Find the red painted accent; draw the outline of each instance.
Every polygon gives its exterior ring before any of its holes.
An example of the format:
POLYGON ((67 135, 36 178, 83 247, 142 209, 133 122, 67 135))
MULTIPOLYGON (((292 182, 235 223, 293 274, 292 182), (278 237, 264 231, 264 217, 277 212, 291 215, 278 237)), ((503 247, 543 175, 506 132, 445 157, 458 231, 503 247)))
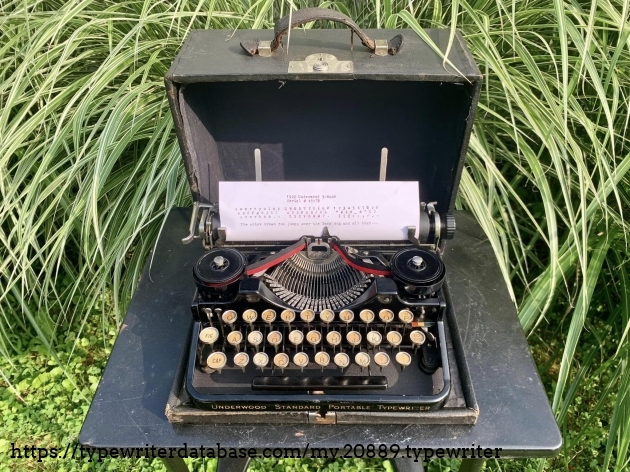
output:
POLYGON ((263 271, 284 261, 301 251, 306 247, 306 241, 304 243, 298 246, 294 249, 287 253, 281 256, 275 258, 269 257, 266 259, 264 264, 253 269, 246 269, 245 274, 250 276, 263 271))

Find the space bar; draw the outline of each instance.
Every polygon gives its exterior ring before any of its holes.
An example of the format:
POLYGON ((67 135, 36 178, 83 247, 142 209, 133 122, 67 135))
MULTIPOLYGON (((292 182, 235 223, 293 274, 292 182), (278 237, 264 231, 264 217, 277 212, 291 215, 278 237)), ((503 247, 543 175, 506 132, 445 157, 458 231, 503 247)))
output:
POLYGON ((384 376, 325 376, 321 377, 305 376, 294 377, 259 376, 252 379, 252 389, 257 390, 280 391, 307 391, 322 390, 326 391, 333 390, 383 390, 387 389, 387 378, 384 376))

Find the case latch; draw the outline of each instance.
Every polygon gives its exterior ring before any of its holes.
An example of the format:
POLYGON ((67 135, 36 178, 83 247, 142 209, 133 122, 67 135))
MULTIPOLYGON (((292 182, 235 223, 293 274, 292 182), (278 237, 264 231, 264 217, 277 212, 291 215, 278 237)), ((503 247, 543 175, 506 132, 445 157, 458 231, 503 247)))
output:
POLYGON ((320 53, 308 55, 303 61, 289 61, 288 73, 297 73, 306 74, 310 73, 319 74, 352 74, 354 71, 352 61, 339 61, 333 54, 320 53))
POLYGON ((329 425, 338 423, 337 422, 336 412, 327 412, 323 415, 319 414, 319 412, 308 412, 308 420, 309 424, 329 425))

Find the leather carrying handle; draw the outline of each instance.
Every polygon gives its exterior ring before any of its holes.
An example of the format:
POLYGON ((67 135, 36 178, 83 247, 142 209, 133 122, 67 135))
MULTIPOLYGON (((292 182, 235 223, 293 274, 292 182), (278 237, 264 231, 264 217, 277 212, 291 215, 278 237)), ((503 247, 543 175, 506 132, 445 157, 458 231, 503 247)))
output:
MULTIPOLYGON (((351 19, 345 15, 337 11, 323 8, 308 8, 295 11, 291 16, 291 21, 289 24, 289 15, 285 16, 277 21, 274 28, 275 35, 271 43, 271 52, 275 51, 281 44, 283 35, 287 33, 289 29, 316 20, 325 20, 337 22, 344 24, 350 28, 352 32, 351 34, 356 34, 360 39, 363 45, 374 52, 376 48, 376 42, 360 29, 358 25, 351 19)), ((399 34, 388 41, 387 53, 391 55, 395 55, 401 50, 403 43, 403 36, 399 34)), ((258 54, 259 40, 245 40, 240 43, 243 49, 252 56, 258 54)))

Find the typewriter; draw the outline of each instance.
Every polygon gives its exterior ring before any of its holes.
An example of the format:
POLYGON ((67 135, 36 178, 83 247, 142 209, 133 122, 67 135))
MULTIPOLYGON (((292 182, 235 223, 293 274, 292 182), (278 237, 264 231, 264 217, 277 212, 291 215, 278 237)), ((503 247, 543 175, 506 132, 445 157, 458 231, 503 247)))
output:
MULTIPOLYGON (((219 205, 195 204, 186 244, 195 238, 194 228, 202 228, 200 235, 206 252, 193 266, 190 283, 196 287, 192 308, 194 322, 186 377, 188 393, 196 407, 207 409, 237 408, 257 410, 344 409, 382 411, 423 411, 441 408, 450 392, 451 386, 444 326, 446 303, 442 290, 446 269, 440 255, 440 239, 451 239, 455 232, 455 220, 451 214, 439 214, 431 203, 420 203, 418 227, 409 224, 405 240, 342 240, 324 227, 318 235, 304 235, 295 241, 228 241, 220 220, 219 205)), ((308 190, 309 182, 302 182, 300 186, 308 190)), ((382 152, 385 167, 387 151, 382 152)))
POLYGON ((275 30, 192 31, 165 77, 166 89, 194 205, 186 250, 191 255, 190 288, 193 321, 189 345, 185 347, 166 411, 171 422, 257 423, 475 423, 478 413, 447 278, 449 271, 442 258, 447 240, 455 236, 454 206, 483 77, 458 33, 450 46, 448 30, 426 30, 442 50, 450 49, 448 64, 412 30, 361 30, 350 19, 333 10, 308 9, 278 20, 275 30), (349 236, 332 224, 279 236, 237 237, 225 211, 230 202, 220 194, 221 184, 251 182, 299 182, 307 193, 312 182, 330 182, 342 188, 349 182, 416 182, 419 191, 413 220, 397 227, 401 234, 397 238, 358 233, 349 236), (287 39, 289 28, 316 19, 336 21, 350 27, 362 43, 353 45, 345 29, 295 29, 287 39))

